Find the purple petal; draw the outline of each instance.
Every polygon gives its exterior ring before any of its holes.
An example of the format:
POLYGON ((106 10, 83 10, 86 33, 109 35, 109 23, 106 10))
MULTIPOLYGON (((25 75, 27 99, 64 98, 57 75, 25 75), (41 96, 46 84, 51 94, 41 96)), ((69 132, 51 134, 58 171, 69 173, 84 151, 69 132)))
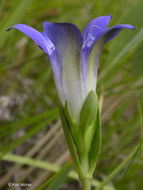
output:
POLYGON ((82 35, 80 31, 75 25, 68 23, 56 23, 50 24, 52 23, 45 22, 43 26, 44 27, 44 31, 43 35, 48 37, 52 42, 54 45, 56 49, 57 56, 57 60, 60 65, 61 71, 61 81, 64 93, 64 101, 67 101, 70 112, 73 117, 73 118, 77 118, 79 111, 82 105, 81 103, 82 101, 82 96, 81 98, 82 92, 82 78, 81 57, 81 50, 83 42, 83 40, 82 35))
POLYGON ((89 47, 91 46, 93 42, 99 34, 105 30, 108 25, 110 20, 112 17, 112 15, 108 15, 110 16, 101 16, 94 19, 89 23, 88 24, 84 30, 83 32, 84 44, 83 46, 85 47, 89 47))
POLYGON ((105 31, 106 27, 108 26, 109 22, 112 17, 112 15, 108 15, 110 16, 101 16, 94 19, 87 25, 83 32, 84 43, 82 49, 82 62, 83 76, 84 84, 86 80, 87 65, 88 61, 89 60, 87 60, 91 50, 92 46, 94 42, 100 34, 101 33, 104 31, 105 31))
POLYGON ((67 43, 71 41, 69 40, 73 40, 77 42, 76 43, 79 49, 82 47, 83 41, 82 35, 80 31, 76 25, 69 23, 50 23, 46 21, 43 25, 44 30, 43 35, 51 40, 55 47, 56 47, 57 51, 60 51, 61 45, 63 46, 62 49, 62 51, 60 53, 66 50, 66 47, 63 45, 70 45, 67 43))
POLYGON ((133 26, 128 24, 124 24, 124 25, 119 24, 119 25, 114 26, 107 29, 103 32, 99 34, 100 35, 96 37, 98 38, 96 39, 97 41, 100 37, 104 37, 104 43, 106 43, 114 38, 118 35, 118 33, 124 29, 129 29, 133 30, 136 28, 133 26))
POLYGON ((31 27, 24 24, 18 24, 12 27, 13 28, 17 29, 25 34, 33 40, 42 50, 50 56, 53 52, 55 49, 54 45, 53 44, 50 40, 51 39, 46 38, 38 31, 31 27))
POLYGON ((59 65, 57 60, 57 56, 55 51, 55 47, 53 43, 51 41, 46 35, 46 37, 40 32, 31 27, 24 24, 18 24, 16 25, 9 29, 8 28, 8 32, 10 29, 14 28, 22 32, 32 39, 40 48, 41 49, 47 54, 48 54, 50 61, 54 74, 54 76, 57 88, 61 97, 63 97, 61 85, 60 74, 60 70, 59 65))
POLYGON ((86 50, 86 52, 83 51, 83 56, 85 57, 84 61, 86 58, 85 64, 85 66, 88 61, 88 65, 85 68, 85 72, 86 90, 88 91, 97 89, 96 88, 97 74, 99 58, 103 48, 104 44, 116 37, 119 32, 123 30, 122 29, 126 28, 127 29, 134 29, 136 28, 130 25, 126 24, 124 25, 117 25, 113 27, 107 29, 99 34, 94 41, 92 45, 88 50, 88 55, 86 50))

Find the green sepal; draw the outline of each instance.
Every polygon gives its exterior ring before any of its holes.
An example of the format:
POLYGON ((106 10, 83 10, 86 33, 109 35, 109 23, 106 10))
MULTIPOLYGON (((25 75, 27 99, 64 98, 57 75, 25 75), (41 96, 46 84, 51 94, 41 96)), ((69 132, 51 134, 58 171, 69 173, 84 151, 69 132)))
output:
POLYGON ((95 123, 95 129, 96 129, 93 136, 90 149, 89 156, 89 170, 90 175, 92 175, 95 169, 98 158, 100 153, 101 145, 101 129, 100 116, 99 107, 98 105, 97 115, 95 123))
POLYGON ((70 124, 71 125, 75 125, 75 123, 71 117, 69 112, 68 109, 68 103, 66 101, 65 106, 64 108, 63 106, 64 114, 66 117, 66 118, 70 124))
POLYGON ((90 150, 92 139, 96 129, 95 121, 97 116, 98 104, 98 98, 96 92, 92 91, 91 90, 85 100, 81 110, 80 115, 79 127, 80 133, 82 136, 83 145, 84 149, 82 154, 88 154, 90 150))
POLYGON ((82 131, 84 133, 88 126, 90 126, 93 121, 95 120, 97 112, 98 106, 97 107, 98 103, 98 98, 96 92, 92 91, 90 91, 86 99, 85 100, 80 113, 80 120, 79 124, 82 131))
POLYGON ((66 101, 65 106, 63 109, 64 111, 64 115, 69 124, 69 129, 70 127, 71 134, 73 138, 74 143, 76 147, 78 153, 83 152, 84 150, 82 139, 82 136, 76 123, 74 122, 76 121, 73 121, 68 110, 68 105, 66 101))
POLYGON ((75 168, 78 172, 81 177, 83 175, 82 172, 79 160, 77 153, 77 151, 75 145, 70 129, 69 124, 67 120, 65 115, 64 114, 64 109, 60 101, 59 102, 59 108, 60 116, 62 124, 62 126, 64 133, 69 149, 69 150, 71 154, 72 158, 75 168))

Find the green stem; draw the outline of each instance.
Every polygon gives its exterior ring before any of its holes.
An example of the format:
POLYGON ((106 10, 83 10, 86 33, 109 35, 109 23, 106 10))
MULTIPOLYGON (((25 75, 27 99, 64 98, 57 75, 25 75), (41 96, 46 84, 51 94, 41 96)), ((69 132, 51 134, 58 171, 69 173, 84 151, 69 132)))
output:
POLYGON ((82 154, 81 157, 81 161, 80 159, 81 165, 81 167, 83 172, 83 176, 80 176, 80 180, 82 185, 82 190, 91 190, 91 179, 89 175, 88 177, 89 167, 89 163, 87 162, 89 162, 87 154, 82 154))
POLYGON ((91 180, 88 178, 83 178, 82 180, 81 178, 82 190, 91 190, 91 180))
POLYGON ((88 158, 86 154, 81 154, 81 159, 80 159, 82 171, 83 171, 84 175, 87 175, 89 171, 89 169, 88 158))

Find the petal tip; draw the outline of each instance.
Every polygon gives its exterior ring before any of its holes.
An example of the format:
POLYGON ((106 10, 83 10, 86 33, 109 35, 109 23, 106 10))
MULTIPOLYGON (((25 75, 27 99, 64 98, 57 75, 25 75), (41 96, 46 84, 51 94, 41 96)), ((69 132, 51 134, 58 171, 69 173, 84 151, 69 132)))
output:
POLYGON ((52 24, 47 21, 44 21, 43 24, 43 28, 47 27, 47 25, 52 24))
POLYGON ((132 26, 132 30, 136 30, 136 27, 134 26, 132 26))
POLYGON ((133 30, 137 29, 136 28, 136 27, 132 25, 128 25, 128 27, 126 28, 133 30))
POLYGON ((111 14, 109 16, 112 20, 112 14, 111 14))
POLYGON ((6 31, 10 31, 12 28, 13 27, 6 29, 6 31))

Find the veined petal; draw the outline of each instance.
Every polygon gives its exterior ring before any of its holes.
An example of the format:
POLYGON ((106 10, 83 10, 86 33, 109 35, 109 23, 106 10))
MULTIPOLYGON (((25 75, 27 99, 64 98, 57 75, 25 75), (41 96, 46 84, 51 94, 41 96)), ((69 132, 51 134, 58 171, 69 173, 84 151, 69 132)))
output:
MULTIPOLYGON (((111 18, 112 18, 112 15, 108 15, 110 16, 101 16, 94 19, 92 21, 88 23, 83 32, 84 44, 83 42, 82 51, 82 62, 83 76, 84 84, 86 80, 87 65, 88 61, 87 59, 90 53, 92 46, 94 42, 100 34, 101 33, 105 30, 109 23, 111 18)), ((94 67, 93 69, 95 69, 94 67)))
POLYGON ((83 36, 84 40, 83 48, 89 47, 91 46, 93 42, 99 34, 105 30, 108 25, 110 20, 112 17, 112 15, 108 15, 110 16, 101 16, 94 19, 89 23, 88 23, 83 32, 83 36))
POLYGON ((92 45, 89 53, 88 62, 88 66, 86 76, 86 91, 87 93, 92 90, 96 90, 97 72, 98 68, 98 64, 100 56, 101 53, 103 48, 104 44, 116 37, 119 32, 123 30, 122 29, 126 28, 127 29, 134 29, 136 28, 132 26, 127 24, 123 24, 125 25, 117 25, 113 27, 111 27, 102 32, 98 35, 94 41, 93 45, 92 45))
POLYGON ((67 23, 56 23, 50 24, 52 23, 45 22, 43 28, 44 26, 44 32, 52 42, 56 48, 57 59, 61 69, 61 81, 64 94, 64 100, 63 105, 67 100, 69 111, 72 117, 77 121, 78 116, 83 103, 83 83, 82 78, 81 57, 81 49, 83 42, 82 36, 80 31, 75 25, 67 23))

